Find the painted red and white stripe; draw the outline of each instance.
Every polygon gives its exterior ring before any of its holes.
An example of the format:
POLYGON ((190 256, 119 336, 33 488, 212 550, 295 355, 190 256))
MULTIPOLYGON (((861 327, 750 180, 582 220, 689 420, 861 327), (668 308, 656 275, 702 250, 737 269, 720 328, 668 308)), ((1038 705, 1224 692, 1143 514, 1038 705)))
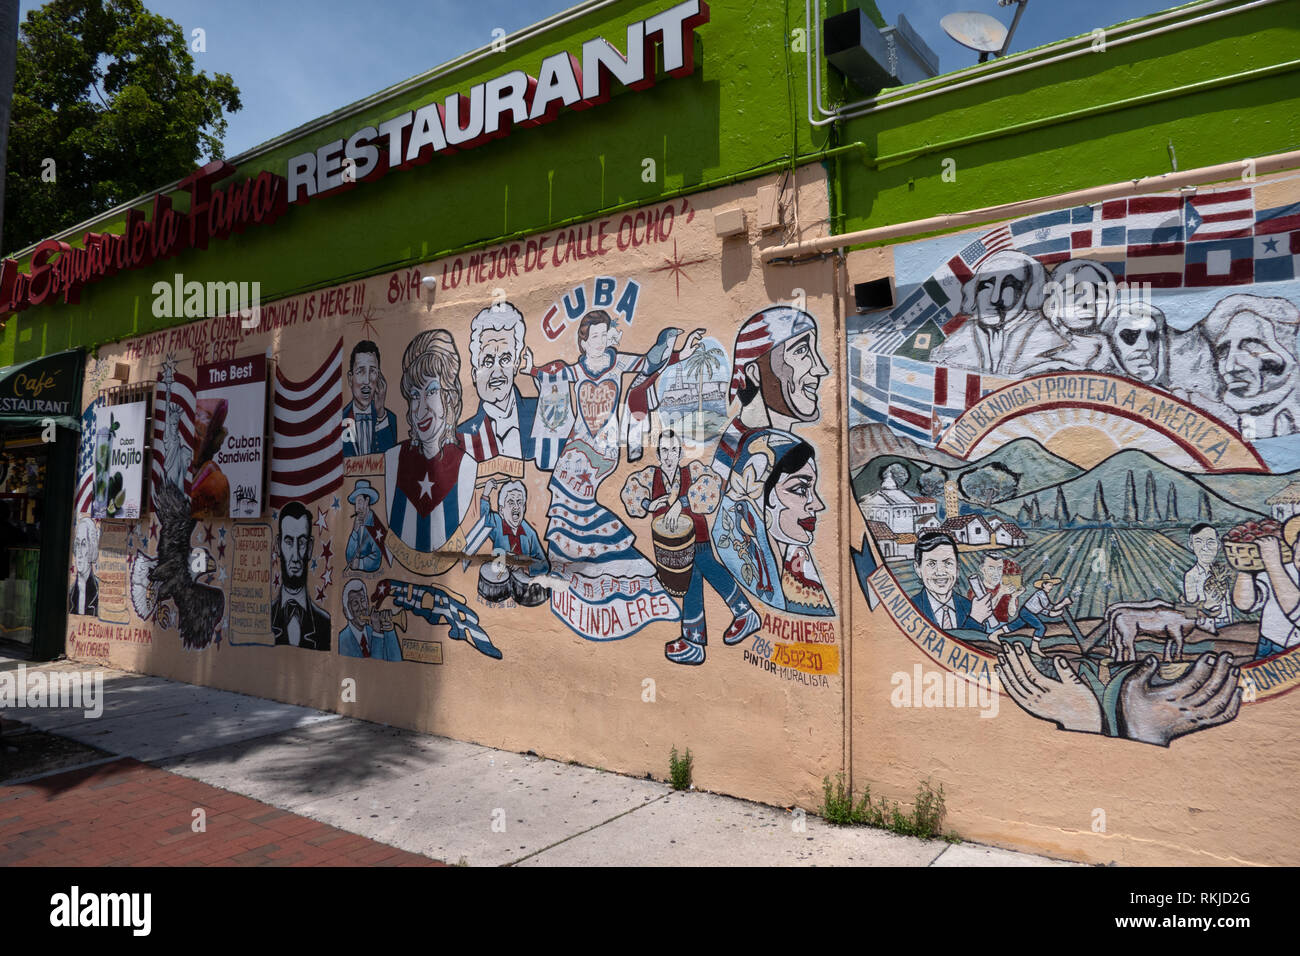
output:
POLYGON ((1197 215, 1189 218, 1188 240, 1210 240, 1232 238, 1251 235, 1255 224, 1255 205, 1253 189, 1243 188, 1198 195, 1190 198, 1189 203, 1197 215))
MULTIPOLYGON (((193 381, 179 372, 174 372, 169 401, 178 407, 180 435, 184 449, 193 449, 195 426, 196 388, 193 381)), ((168 393, 165 383, 161 380, 156 384, 153 404, 153 420, 151 478, 153 488, 159 488, 164 478, 164 441, 167 412, 168 393)), ((184 490, 188 492, 188 476, 184 490)))
POLYGON ((342 394, 340 388, 342 365, 342 341, 341 337, 330 355, 314 373, 301 382, 291 381, 277 365, 273 407, 270 497, 272 508, 279 509, 291 501, 308 502, 336 491, 342 484, 344 463, 342 447, 342 394))

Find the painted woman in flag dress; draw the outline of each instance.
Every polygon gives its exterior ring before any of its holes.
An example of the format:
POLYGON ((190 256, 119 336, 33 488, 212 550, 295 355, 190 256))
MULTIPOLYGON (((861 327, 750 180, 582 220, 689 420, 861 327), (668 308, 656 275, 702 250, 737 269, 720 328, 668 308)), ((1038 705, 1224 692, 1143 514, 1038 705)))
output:
POLYGON ((552 609, 574 630, 593 641, 625 638, 654 620, 677 621, 681 614, 658 580, 654 565, 634 547, 635 536, 619 517, 596 500, 600 485, 619 465, 622 431, 630 400, 623 392, 623 375, 633 372, 636 376, 626 395, 643 395, 656 376, 670 365, 687 357, 703 339, 704 329, 689 334, 682 353, 673 349, 681 329, 664 329, 646 355, 617 351, 620 334, 611 315, 596 309, 581 319, 577 334, 581 355, 575 364, 556 362, 535 370, 541 394, 548 394, 543 386, 561 382, 570 393, 570 424, 548 485, 552 495, 545 538, 553 576, 568 581, 568 589, 553 594, 552 609))
POLYGON ((456 431, 462 404, 459 355, 452 335, 444 329, 430 329, 417 334, 406 347, 402 363, 401 392, 407 403, 408 439, 385 451, 385 488, 390 532, 413 550, 426 553, 441 550, 457 531, 473 501, 477 469, 475 461, 466 454, 457 440, 456 431))
POLYGON ((835 613, 811 552, 818 520, 826 505, 817 491, 818 473, 814 446, 791 433, 777 428, 759 428, 743 437, 711 532, 722 563, 743 586, 763 604, 790 613, 814 616, 831 616, 835 613))

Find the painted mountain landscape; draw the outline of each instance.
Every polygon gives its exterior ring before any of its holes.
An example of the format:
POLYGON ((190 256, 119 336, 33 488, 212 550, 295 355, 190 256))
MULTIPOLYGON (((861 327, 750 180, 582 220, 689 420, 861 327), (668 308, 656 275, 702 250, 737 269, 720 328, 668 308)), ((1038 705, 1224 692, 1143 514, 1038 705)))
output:
POLYGON ((1018 564, 1026 593, 1045 570, 1063 579, 1059 595, 1073 598, 1073 615, 1079 620, 1103 617, 1107 607, 1122 601, 1181 600, 1184 573, 1195 563, 1187 542, 1190 527, 1206 522, 1224 535, 1232 526, 1269 516, 1268 499, 1300 478, 1300 472, 1281 475, 1239 474, 1196 475, 1173 468, 1145 451, 1128 448, 1086 470, 1048 450, 1032 438, 1017 438, 976 461, 965 462, 891 434, 887 442, 862 434, 856 444, 865 452, 853 476, 854 494, 890 568, 909 594, 918 586, 911 560, 917 534, 938 528, 957 539, 964 575, 974 576, 984 555, 993 550, 1018 564), (917 505, 910 523, 908 499, 917 505))

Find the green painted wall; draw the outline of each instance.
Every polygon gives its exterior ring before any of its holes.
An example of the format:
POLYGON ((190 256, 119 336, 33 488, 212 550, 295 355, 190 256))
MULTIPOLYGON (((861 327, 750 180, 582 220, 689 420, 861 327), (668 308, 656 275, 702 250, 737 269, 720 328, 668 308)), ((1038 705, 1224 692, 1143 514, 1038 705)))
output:
MULTIPOLYGON (((1300 149, 1300 0, 1288 0, 1065 61, 846 122, 842 138, 866 143, 873 158, 870 162, 843 161, 844 229, 859 230, 1171 172, 1170 142, 1181 170, 1300 149), (942 181, 944 158, 956 160, 956 182, 942 181), (1126 107, 1123 102, 1144 97, 1150 100, 1126 107)), ((1063 16, 1062 37, 1078 30, 1063 16)))
MULTIPOLYGON (((791 49, 791 32, 805 23, 801 0, 714 0, 709 23, 698 28, 697 73, 639 93, 621 91, 595 111, 563 113, 556 122, 360 185, 355 190, 291 208, 278 223, 83 290, 81 304, 32 309, 10 318, 0 337, 0 365, 79 345, 94 346, 174 323, 152 317, 150 287, 180 271, 190 280, 261 281, 263 301, 431 259, 512 234, 546 229, 570 218, 594 218, 623 203, 652 202, 676 191, 706 188, 851 142, 866 146, 831 158, 837 230, 868 228, 1167 172, 1171 141, 1182 169, 1300 148, 1300 0, 1288 0, 1058 64, 906 104, 834 127, 812 128, 807 121, 805 56, 791 49), (658 182, 642 183, 642 161, 649 156, 659 163, 658 182), (956 160, 956 182, 942 181, 942 160, 956 160)), ((283 174, 288 157, 516 67, 535 73, 543 57, 601 34, 622 45, 626 24, 670 6, 668 0, 626 0, 485 60, 240 166, 241 176, 266 169, 283 174)), ((842 102, 862 95, 826 70, 826 102, 842 102)), ((833 14, 861 0, 827 0, 823 12, 833 14)), ((1071 21, 1062 19, 1061 35, 1073 33, 1071 21)))

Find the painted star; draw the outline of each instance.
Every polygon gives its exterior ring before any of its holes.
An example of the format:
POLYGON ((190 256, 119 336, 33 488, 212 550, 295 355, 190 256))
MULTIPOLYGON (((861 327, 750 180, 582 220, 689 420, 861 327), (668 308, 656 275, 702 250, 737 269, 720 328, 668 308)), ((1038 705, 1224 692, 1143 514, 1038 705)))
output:
POLYGON ((324 586, 322 586, 317 588, 315 594, 315 600, 318 602, 324 602, 324 586))
POLYGON ((159 527, 156 520, 151 520, 149 535, 149 539, 155 539, 158 533, 159 527))
POLYGON ((326 539, 323 545, 321 555, 324 560, 328 562, 332 557, 332 542, 330 539, 326 539))
POLYGON ((322 588, 331 584, 332 584, 332 566, 327 565, 321 579, 322 588))
POLYGON ((337 495, 333 497, 331 508, 336 511, 340 509, 341 505, 339 497, 337 495))
POLYGON ((213 530, 211 524, 205 524, 204 529, 204 535, 203 540, 205 545, 209 545, 213 542, 214 538, 213 530))
POLYGON ((227 528, 223 527, 219 529, 219 535, 221 540, 224 541, 227 533, 227 528))
POLYGON ((224 565, 218 565, 217 570, 217 582, 223 582, 227 580, 229 576, 224 565))
POLYGON ((422 498, 426 496, 431 497, 432 481, 430 481, 427 475, 420 479, 419 484, 421 491, 420 497, 422 498))
POLYGON ((323 532, 327 531, 328 527, 327 515, 325 509, 318 508, 318 516, 316 524, 320 529, 323 532))
POLYGON ((315 558, 313 558, 311 564, 311 570, 313 571, 317 570, 318 565, 319 561, 315 558))
POLYGON ((654 272, 668 272, 675 280, 677 297, 680 298, 680 282, 683 277, 689 282, 693 281, 685 274, 685 267, 702 263, 709 261, 704 257, 688 260, 682 260, 678 254, 677 241, 674 239, 674 250, 672 259, 665 258, 665 265, 649 271, 654 272))
POLYGON ((1278 241, 1276 237, 1267 239, 1263 244, 1265 252, 1277 252, 1277 245, 1278 241))
POLYGON ((226 546, 224 540, 218 544, 218 559, 224 559, 225 555, 225 550, 226 546))

